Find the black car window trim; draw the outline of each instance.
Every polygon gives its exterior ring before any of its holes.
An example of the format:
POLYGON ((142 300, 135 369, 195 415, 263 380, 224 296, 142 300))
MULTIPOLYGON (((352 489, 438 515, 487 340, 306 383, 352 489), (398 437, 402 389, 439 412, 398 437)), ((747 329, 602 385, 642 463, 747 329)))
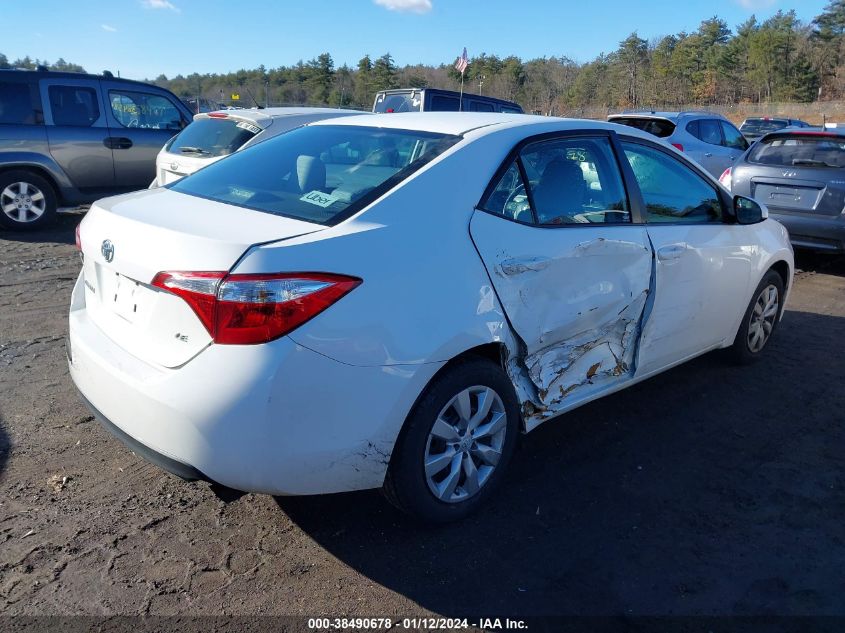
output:
MULTIPOLYGON (((721 223, 726 224, 735 224, 736 220, 730 209, 732 209, 733 200, 721 186, 715 183, 710 175, 686 158, 677 156, 667 148, 646 139, 626 135, 619 138, 620 149, 622 149, 622 142, 644 146, 658 151, 664 154, 669 158, 684 166, 695 174, 716 192, 721 208, 721 223)), ((628 169, 623 173, 630 178, 629 188, 634 191, 644 212, 645 224, 652 226, 695 226, 702 225, 713 226, 716 222, 700 221, 691 222, 687 221, 671 222, 647 222, 647 204, 629 162, 625 156, 628 169)))
POLYGON ((511 222, 536 228, 557 230, 564 229, 595 228, 599 226, 641 226, 645 224, 645 207, 642 197, 637 190, 639 197, 638 201, 633 195, 630 186, 631 180, 626 172, 626 165, 632 179, 634 175, 624 154, 620 154, 621 148, 615 131, 598 128, 584 128, 586 129, 556 131, 529 136, 518 142, 510 151, 494 173, 475 208, 477 210, 511 222), (539 223, 530 190, 530 185, 520 157, 521 152, 526 146, 550 140, 568 139, 577 137, 607 138, 619 173, 631 220, 626 222, 588 223, 582 224, 578 223, 554 225, 539 223), (495 190, 505 173, 516 160, 522 179, 525 184, 527 196, 532 212, 532 223, 507 217, 484 207, 495 190))

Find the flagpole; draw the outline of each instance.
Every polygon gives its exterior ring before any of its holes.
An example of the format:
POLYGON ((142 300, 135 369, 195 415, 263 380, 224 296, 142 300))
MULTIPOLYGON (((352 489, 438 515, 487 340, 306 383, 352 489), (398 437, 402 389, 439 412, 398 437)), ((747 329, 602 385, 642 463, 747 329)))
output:
POLYGON ((462 71, 461 74, 460 96, 459 105, 459 112, 462 112, 462 106, 463 102, 462 99, 464 83, 464 71, 462 71))

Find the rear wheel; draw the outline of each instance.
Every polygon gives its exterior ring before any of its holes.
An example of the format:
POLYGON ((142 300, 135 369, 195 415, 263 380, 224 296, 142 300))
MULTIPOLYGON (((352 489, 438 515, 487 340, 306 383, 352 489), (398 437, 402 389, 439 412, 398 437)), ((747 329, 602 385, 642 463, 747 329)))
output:
POLYGON ((501 368, 491 361, 479 358, 465 361, 448 368, 435 378, 410 415, 395 449, 384 487, 386 497, 401 510, 419 519, 440 523, 462 519, 482 505, 498 485, 511 458, 519 429, 519 408, 510 380, 501 368))
POLYGON ((57 201, 55 193, 49 182, 34 172, 23 170, 14 170, 0 174, 0 226, 16 230, 33 230, 47 225, 54 221, 57 207, 57 201))
POLYGON ((747 364, 753 362, 759 358, 777 327, 783 306, 784 285, 781 277, 776 271, 770 270, 763 278, 758 286, 746 311, 742 323, 731 350, 734 360, 742 364, 747 364))

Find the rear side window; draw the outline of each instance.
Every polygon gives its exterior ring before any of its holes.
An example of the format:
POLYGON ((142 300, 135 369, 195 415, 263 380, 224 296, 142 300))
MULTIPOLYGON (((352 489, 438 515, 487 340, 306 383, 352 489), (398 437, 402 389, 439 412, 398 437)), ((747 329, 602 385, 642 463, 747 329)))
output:
POLYGON ((379 113, 389 113, 416 112, 420 111, 422 99, 420 93, 416 93, 408 92, 409 93, 389 94, 381 94, 377 95, 373 111, 379 113))
POLYGON ((675 124, 666 119, 649 118, 641 117, 621 117, 613 118, 610 122, 632 127, 649 133, 660 138, 665 138, 671 135, 675 129, 675 124))
POLYGON ((572 225, 598 223, 626 223, 631 221, 628 205, 620 173, 607 139, 596 137, 578 137, 539 142, 526 146, 511 166, 506 170, 493 190, 481 206, 490 212, 522 222, 535 222, 541 225, 572 225), (523 171, 528 181, 527 186, 522 177, 523 171))
POLYGON ((472 101, 470 105, 470 111, 477 112, 494 112, 494 108, 492 104, 484 102, 476 101, 472 101))
POLYGON ((702 141, 709 144, 718 145, 722 145, 722 134, 719 121, 714 119, 702 119, 696 122, 698 125, 692 127, 688 126, 688 131, 702 141))
POLYGON ((0 82, 0 124, 21 124, 30 125, 38 123, 37 107, 31 86, 28 82, 0 82))
POLYGON ((459 107, 460 103, 458 98, 441 95, 434 95, 431 99, 430 110, 435 111, 459 111, 459 107))
POLYGON ((374 128, 363 126, 307 125, 256 144, 175 183, 169 187, 176 191, 264 212, 327 225, 335 224, 385 193, 460 139, 456 136, 416 131, 374 128))
POLYGON ((622 142, 623 147, 645 202, 647 210, 647 221, 651 223, 687 223, 720 222, 723 216, 717 190, 692 170, 676 159, 657 149, 636 143, 622 142))
POLYGON ((840 168, 845 167, 845 137, 805 135, 798 134, 786 135, 786 134, 764 139, 755 144, 748 157, 749 162, 767 165, 780 166, 804 166, 824 168, 840 168))
POLYGON ((228 155, 236 151, 259 132, 261 128, 252 123, 235 119, 201 118, 191 123, 170 142, 168 149, 170 153, 215 157, 228 155))
POLYGON ((92 88, 86 87, 53 85, 48 88, 49 101, 54 125, 61 126, 67 126, 90 127, 100 118, 100 111, 96 91, 92 88))
POLYGON ((109 95, 110 106, 115 119, 123 126, 127 128, 156 129, 176 130, 181 129, 182 119, 179 110, 165 97, 154 94, 134 91, 110 90, 109 95))

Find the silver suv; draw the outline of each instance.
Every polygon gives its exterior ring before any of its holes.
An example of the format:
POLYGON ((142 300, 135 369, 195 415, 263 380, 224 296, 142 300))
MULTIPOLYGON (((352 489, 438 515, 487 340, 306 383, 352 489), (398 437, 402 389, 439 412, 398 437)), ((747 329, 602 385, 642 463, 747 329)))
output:
POLYGON ((706 111, 660 112, 650 111, 618 114, 609 116, 608 121, 633 127, 650 133, 664 140, 689 156, 718 179, 749 147, 748 142, 734 125, 721 115, 706 111))

